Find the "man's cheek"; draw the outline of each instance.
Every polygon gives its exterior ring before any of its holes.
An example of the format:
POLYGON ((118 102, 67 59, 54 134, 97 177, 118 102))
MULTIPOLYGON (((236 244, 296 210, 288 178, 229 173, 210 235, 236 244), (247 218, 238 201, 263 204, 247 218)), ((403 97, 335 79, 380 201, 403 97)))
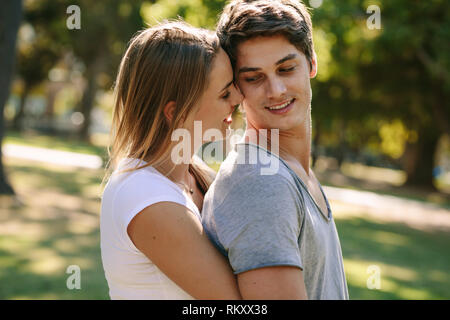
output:
POLYGON ((246 84, 242 82, 238 82, 237 85, 241 93, 245 98, 248 94, 249 89, 248 86, 244 85, 246 84))
POLYGON ((257 87, 244 86, 243 89, 242 93, 244 97, 244 98, 251 106, 255 106, 263 99, 264 95, 264 91, 257 87))

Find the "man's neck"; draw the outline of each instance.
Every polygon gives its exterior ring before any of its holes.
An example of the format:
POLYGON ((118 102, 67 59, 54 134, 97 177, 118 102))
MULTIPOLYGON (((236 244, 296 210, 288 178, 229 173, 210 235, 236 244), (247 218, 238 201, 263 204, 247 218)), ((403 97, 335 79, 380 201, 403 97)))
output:
POLYGON ((307 175, 309 175, 311 146, 311 120, 309 116, 307 120, 298 127, 288 131, 279 131, 278 138, 278 147, 275 146, 273 141, 271 141, 272 137, 272 133, 269 129, 266 134, 262 134, 262 131, 255 128, 248 124, 245 136, 246 137, 245 141, 255 143, 266 148, 271 152, 276 154, 284 160, 288 162, 292 161, 297 162, 302 166, 307 175), (256 130, 256 143, 253 139, 255 135, 250 133, 250 130, 256 130), (262 140, 260 139, 267 139, 267 143, 262 140))

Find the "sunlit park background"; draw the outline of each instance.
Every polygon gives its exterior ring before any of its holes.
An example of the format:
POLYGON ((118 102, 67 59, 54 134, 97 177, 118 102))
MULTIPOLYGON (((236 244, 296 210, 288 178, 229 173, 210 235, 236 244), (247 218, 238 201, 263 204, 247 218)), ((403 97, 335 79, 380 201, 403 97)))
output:
MULTIPOLYGON (((314 169, 329 196, 340 238, 351 299, 450 299, 450 3, 446 0, 415 1, 403 0, 304 1, 312 11, 315 48, 318 56, 319 74, 312 82, 313 156, 314 169)), ((195 26, 214 28, 217 16, 225 4, 223 0, 90 1, 86 0, 24 0, 21 9, 19 0, 5 0, 0 3, 0 132, 3 158, 0 173, 0 299, 108 299, 108 290, 101 263, 99 241, 99 221, 101 184, 107 159, 108 134, 114 99, 112 89, 119 62, 129 40, 136 31, 163 19, 181 17, 195 26), (78 266, 81 276, 79 289, 74 284, 69 266, 78 266), (76 8, 68 11, 69 5, 78 5, 81 20, 77 27, 76 8)), ((243 126, 242 114, 235 113, 234 129, 243 126)), ((216 170, 219 163, 209 162, 216 170)))

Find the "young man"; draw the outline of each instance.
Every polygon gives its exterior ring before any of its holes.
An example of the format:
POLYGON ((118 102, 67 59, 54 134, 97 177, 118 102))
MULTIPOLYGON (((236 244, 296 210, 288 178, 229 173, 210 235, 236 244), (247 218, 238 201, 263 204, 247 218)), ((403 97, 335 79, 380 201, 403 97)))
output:
POLYGON ((339 239, 328 202, 310 166, 311 132, 311 94, 310 79, 316 75, 317 63, 312 40, 312 28, 310 16, 304 5, 294 0, 270 0, 254 1, 234 0, 225 8, 218 25, 218 33, 223 46, 231 58, 237 82, 244 96, 243 107, 246 114, 247 126, 244 141, 238 144, 223 163, 215 180, 205 197, 203 211, 203 222, 206 232, 222 253, 226 255, 237 277, 243 299, 348 299, 348 294, 339 239), (262 172, 270 159, 269 163, 278 162, 277 171, 269 175, 262 172), (255 154, 259 155, 255 162, 250 159, 255 154))

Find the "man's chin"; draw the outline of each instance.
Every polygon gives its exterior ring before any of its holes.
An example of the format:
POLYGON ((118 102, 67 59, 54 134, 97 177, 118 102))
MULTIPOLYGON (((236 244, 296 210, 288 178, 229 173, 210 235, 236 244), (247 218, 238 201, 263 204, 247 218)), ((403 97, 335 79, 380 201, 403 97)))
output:
POLYGON ((288 131, 295 129, 301 126, 301 124, 296 124, 288 123, 287 124, 285 120, 283 123, 271 123, 263 124, 259 125, 253 129, 257 131, 265 131, 270 132, 268 131, 278 130, 279 132, 288 131))

